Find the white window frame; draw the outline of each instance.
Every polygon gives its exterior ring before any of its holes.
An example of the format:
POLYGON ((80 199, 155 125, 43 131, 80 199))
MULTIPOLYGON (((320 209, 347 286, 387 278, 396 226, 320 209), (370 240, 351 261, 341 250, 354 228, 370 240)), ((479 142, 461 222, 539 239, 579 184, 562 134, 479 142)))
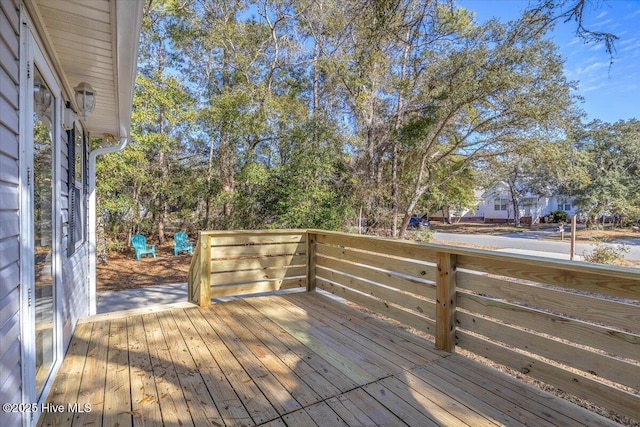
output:
POLYGON ((80 121, 76 120, 72 128, 68 133, 68 195, 69 199, 67 252, 67 256, 70 257, 87 241, 87 219, 83 213, 86 212, 86 188, 88 184, 87 147, 87 133, 80 121))
POLYGON ((494 199, 494 211, 507 211, 510 203, 510 200, 507 198, 502 198, 498 197, 494 199))
MULTIPOLYGON (((41 408, 51 390, 55 377, 63 359, 62 336, 62 324, 59 311, 60 303, 59 287, 62 283, 61 254, 62 246, 60 240, 62 220, 59 214, 61 189, 60 155, 61 135, 63 131, 61 120, 63 105, 61 86, 54 73, 54 68, 46 56, 37 34, 32 29, 33 25, 24 8, 21 8, 21 21, 27 25, 21 25, 20 38, 20 127, 20 168, 21 174, 20 197, 20 231, 21 293, 21 335, 22 403, 37 403, 37 407, 41 408), (33 84, 36 66, 56 100, 52 104, 52 164, 53 196, 52 205, 53 217, 52 246, 53 314, 53 346, 54 358, 49 374, 39 395, 36 386, 36 353, 35 306, 34 302, 35 294, 34 257, 33 190, 30 184, 33 172, 33 134, 27 131, 33 129, 33 84)), ((41 413, 24 412, 23 417, 23 426, 35 426, 41 413)))
POLYGON ((558 210, 561 210, 567 212, 572 210, 573 206, 573 204, 568 197, 559 197, 558 200, 558 210))

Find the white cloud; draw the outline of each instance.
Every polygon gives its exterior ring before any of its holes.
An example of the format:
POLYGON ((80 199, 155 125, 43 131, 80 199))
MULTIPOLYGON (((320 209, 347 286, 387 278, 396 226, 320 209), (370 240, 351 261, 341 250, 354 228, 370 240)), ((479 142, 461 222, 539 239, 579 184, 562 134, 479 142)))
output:
POLYGON ((575 74, 579 75, 578 76, 592 73, 597 70, 604 68, 609 67, 609 62, 607 61, 600 61, 602 62, 597 62, 587 66, 579 67, 575 70, 575 74))
POLYGON ((640 42, 636 42, 635 44, 628 46, 618 50, 618 52, 625 52, 640 49, 640 42))
POLYGON ((594 23, 592 26, 594 28, 600 28, 614 22, 613 19, 606 19, 606 20, 594 23))

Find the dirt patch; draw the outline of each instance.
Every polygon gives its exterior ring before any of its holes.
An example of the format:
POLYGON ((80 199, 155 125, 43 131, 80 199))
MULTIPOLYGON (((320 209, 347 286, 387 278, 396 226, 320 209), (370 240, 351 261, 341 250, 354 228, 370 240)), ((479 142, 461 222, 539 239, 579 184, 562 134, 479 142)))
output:
POLYGON ((110 252, 105 263, 98 262, 96 268, 96 287, 98 292, 105 291, 114 291, 158 285, 180 283, 186 282, 191 260, 191 256, 187 254, 174 255, 173 246, 157 247, 155 259, 148 255, 143 256, 140 261, 136 260, 133 250, 122 252, 110 252))

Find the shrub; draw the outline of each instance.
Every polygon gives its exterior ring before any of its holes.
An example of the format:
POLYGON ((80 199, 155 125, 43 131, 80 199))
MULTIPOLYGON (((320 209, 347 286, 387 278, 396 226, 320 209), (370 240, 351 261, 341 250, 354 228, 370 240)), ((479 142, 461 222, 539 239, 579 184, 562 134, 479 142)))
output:
POLYGON ((629 248, 625 244, 613 245, 607 244, 603 242, 599 242, 593 250, 589 253, 584 255, 584 260, 588 262, 612 265, 620 264, 624 257, 624 254, 629 252, 629 248))
POLYGON ((422 227, 422 228, 410 230, 407 231, 407 238, 413 240, 427 243, 432 241, 433 233, 431 229, 427 227, 422 227))
POLYGON ((561 210, 556 210, 558 211, 554 211, 549 214, 550 221, 556 223, 563 223, 567 222, 568 217, 566 212, 561 210))

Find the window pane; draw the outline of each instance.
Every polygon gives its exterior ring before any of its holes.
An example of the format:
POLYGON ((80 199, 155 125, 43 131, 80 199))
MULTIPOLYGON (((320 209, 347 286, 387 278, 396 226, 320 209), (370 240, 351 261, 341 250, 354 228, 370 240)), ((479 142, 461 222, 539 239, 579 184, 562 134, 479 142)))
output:
POLYGON ((53 271, 54 253, 53 249, 54 235, 53 194, 53 142, 52 125, 55 121, 54 112, 55 100, 48 87, 37 69, 34 81, 33 147, 33 193, 34 237, 35 318, 36 344, 35 354, 36 364, 36 390, 39 395, 49 374, 54 361, 54 282, 53 271))

